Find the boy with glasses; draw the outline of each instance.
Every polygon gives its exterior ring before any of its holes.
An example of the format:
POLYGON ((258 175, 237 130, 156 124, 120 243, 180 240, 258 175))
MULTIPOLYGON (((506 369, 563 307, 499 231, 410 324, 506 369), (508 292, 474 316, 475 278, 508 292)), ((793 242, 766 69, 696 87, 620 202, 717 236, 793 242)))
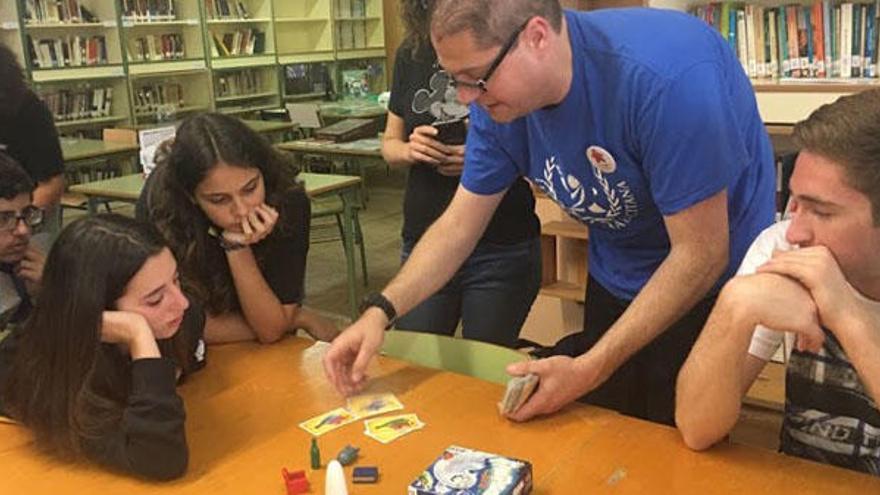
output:
POLYGON ((23 169, 7 154, 0 152, 0 332, 6 329, 7 325, 20 323, 28 314, 32 306, 31 297, 40 283, 45 259, 43 253, 31 243, 32 230, 42 222, 44 212, 32 204, 34 183, 23 169))
POLYGON ((708 25, 685 13, 656 9, 611 9, 588 12, 562 11, 557 0, 435 0, 430 30, 440 64, 457 83, 459 101, 473 104, 462 183, 448 208, 423 237, 399 275, 383 290, 381 300, 338 338, 324 360, 327 373, 339 389, 347 393, 362 385, 364 366, 383 340, 381 329, 396 312, 405 312, 436 289, 468 254, 508 187, 524 176, 572 216, 590 227, 584 331, 559 342, 549 358, 513 365, 507 369, 513 375, 536 374, 541 379, 535 395, 509 417, 517 422, 553 412, 578 398, 634 416, 668 424, 673 424, 675 377, 705 321, 719 286, 732 275, 753 238, 773 221, 775 180, 770 142, 758 113, 752 86, 726 41, 708 25))

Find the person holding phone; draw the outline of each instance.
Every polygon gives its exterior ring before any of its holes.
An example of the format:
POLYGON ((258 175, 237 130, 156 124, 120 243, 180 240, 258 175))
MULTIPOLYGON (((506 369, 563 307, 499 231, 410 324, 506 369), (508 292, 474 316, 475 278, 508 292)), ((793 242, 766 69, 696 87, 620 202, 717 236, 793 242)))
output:
MULTIPOLYGON (((424 232, 442 214, 458 188, 464 162, 467 107, 458 102, 448 76, 439 66, 429 38, 428 12, 434 0, 402 0, 401 9, 407 33, 404 42, 397 51, 388 116, 382 147, 383 158, 393 167, 409 167, 404 203, 402 260, 406 261, 424 232)), ((396 326, 400 329, 452 335, 461 320, 464 337, 509 346, 514 345, 539 288, 541 266, 538 222, 534 212, 534 199, 527 183, 520 179, 510 188, 473 252, 442 289, 398 319, 396 326)))

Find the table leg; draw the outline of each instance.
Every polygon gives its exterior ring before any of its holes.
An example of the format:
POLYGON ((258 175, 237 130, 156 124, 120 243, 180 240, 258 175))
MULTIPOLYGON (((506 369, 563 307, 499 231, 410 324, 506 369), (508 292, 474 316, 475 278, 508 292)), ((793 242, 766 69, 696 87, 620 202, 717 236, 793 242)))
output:
POLYGON ((89 196, 87 202, 87 209, 89 215, 93 215, 97 214, 98 210, 99 198, 93 196, 89 196))
POLYGON ((344 248, 346 259, 347 278, 350 312, 352 319, 356 319, 358 315, 358 284, 356 278, 354 237, 355 233, 354 222, 354 202, 357 201, 357 193, 358 185, 347 188, 341 192, 340 196, 343 203, 343 216, 344 248))

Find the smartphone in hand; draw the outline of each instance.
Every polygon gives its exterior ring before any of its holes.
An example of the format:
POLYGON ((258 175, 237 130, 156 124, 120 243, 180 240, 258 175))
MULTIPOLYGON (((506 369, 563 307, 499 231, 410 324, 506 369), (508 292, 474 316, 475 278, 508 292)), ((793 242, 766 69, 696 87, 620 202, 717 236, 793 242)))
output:
POLYGON ((434 137, 443 144, 454 145, 460 145, 465 143, 467 133, 467 129, 464 120, 456 120, 452 121, 440 122, 432 124, 438 131, 438 134, 434 137))

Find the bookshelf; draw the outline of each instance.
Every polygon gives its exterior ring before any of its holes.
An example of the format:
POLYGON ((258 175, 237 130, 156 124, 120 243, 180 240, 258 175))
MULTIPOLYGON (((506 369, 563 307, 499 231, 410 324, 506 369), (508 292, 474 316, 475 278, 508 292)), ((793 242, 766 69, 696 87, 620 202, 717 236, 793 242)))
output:
POLYGON ((100 133, 102 127, 147 125, 196 111, 213 110, 244 116, 265 109, 281 107, 282 101, 319 100, 335 93, 353 71, 365 76, 359 86, 371 96, 387 89, 382 0, 347 0, 343 14, 338 0, 66 0, 1 0, 0 5, 0 40, 16 53, 32 86, 55 108, 57 126, 62 134, 100 133), (338 47, 337 29, 341 24, 358 33, 358 46, 338 47), (83 105, 90 96, 94 101, 95 110, 87 112, 83 105))
POLYGON ((131 122, 136 126, 177 119, 191 112, 209 110, 211 106, 210 93, 195 89, 207 87, 209 83, 207 68, 200 7, 201 0, 182 0, 147 2, 140 0, 118 0, 121 18, 121 32, 126 55, 131 106, 131 122))
POLYGON ((382 0, 334 0, 333 18, 336 60, 334 78, 339 97, 346 99, 363 99, 370 95, 378 94, 388 87, 385 43, 384 6, 382 0))
POLYGON ((294 2, 286 0, 274 0, 274 16, 276 43, 279 65, 285 65, 294 63, 327 62, 334 60, 334 48, 332 14, 333 0, 302 0, 294 2))
POLYGON ((19 16, 16 2, 7 1, 5 2, 0 2, 0 42, 9 47, 16 53, 19 63, 23 68, 26 64, 23 53, 22 44, 22 34, 19 25, 19 16))
POLYGON ((259 67, 248 67, 239 69, 221 70, 215 70, 213 74, 213 82, 215 107, 218 112, 242 116, 255 113, 265 109, 280 108, 280 98, 277 75, 278 71, 277 67, 273 64, 259 67))
POLYGON ((540 290, 523 327, 522 334, 528 338, 544 345, 551 345, 564 335, 581 331, 583 327, 583 307, 587 276, 587 264, 588 230, 586 226, 570 218, 548 197, 539 190, 533 188, 536 206, 535 211, 541 224, 542 277, 540 290))

